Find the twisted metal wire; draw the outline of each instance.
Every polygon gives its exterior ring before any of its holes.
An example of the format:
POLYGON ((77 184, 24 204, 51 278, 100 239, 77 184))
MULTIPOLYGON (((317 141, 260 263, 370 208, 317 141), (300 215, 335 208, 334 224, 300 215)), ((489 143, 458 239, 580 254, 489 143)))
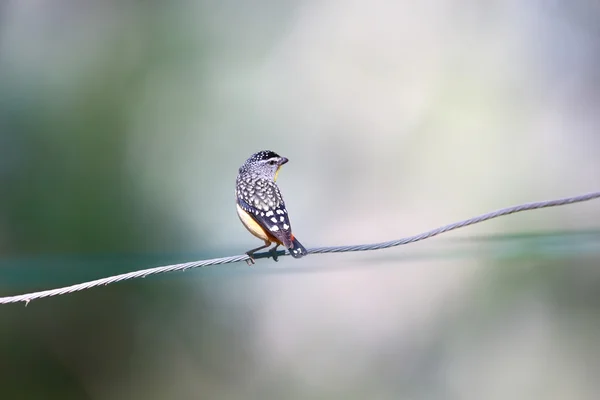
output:
MULTIPOLYGON (((384 249, 416 242, 430 238, 446 232, 475 224, 499 217, 524 211, 565 205, 587 201, 600 198, 600 192, 593 192, 587 194, 554 200, 528 203, 500 209, 471 218, 453 223, 425 232, 412 236, 396 240, 378 243, 347 246, 321 247, 309 249, 308 254, 336 253, 384 249)), ((27 304, 32 300, 66 294, 123 281, 137 278, 177 271, 184 271, 188 269, 209 266, 233 263, 249 260, 249 255, 241 255, 176 264, 135 271, 60 288, 0 298, 0 304, 23 302, 27 304)), ((276 256, 277 257, 289 255, 285 251, 271 252, 256 253, 253 258, 258 259, 276 256)))

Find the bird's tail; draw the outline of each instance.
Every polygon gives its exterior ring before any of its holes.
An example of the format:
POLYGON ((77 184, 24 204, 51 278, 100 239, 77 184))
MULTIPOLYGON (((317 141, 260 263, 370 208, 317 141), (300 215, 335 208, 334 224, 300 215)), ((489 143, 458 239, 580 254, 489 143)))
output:
POLYGON ((300 258, 308 254, 306 249, 304 247, 294 236, 291 237, 292 241, 290 247, 288 247, 290 254, 295 258, 300 258))

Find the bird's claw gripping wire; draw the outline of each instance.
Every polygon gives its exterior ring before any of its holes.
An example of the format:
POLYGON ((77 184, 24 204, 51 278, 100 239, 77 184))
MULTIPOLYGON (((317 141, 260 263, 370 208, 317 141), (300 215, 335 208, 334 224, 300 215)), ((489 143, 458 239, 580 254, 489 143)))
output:
POLYGON ((277 246, 268 251, 271 257, 272 257, 275 262, 278 262, 278 258, 277 249, 276 251, 277 246))
MULTIPOLYGON (((279 255, 277 249, 278 246, 275 247, 270 249, 268 252, 264 253, 259 253, 259 258, 269 257, 273 258, 274 261, 277 262, 279 261, 279 255)), ((249 252, 245 254, 249 257, 249 258, 245 260, 248 266, 253 266, 255 263, 255 258, 253 257, 254 253, 253 252, 251 253, 249 252)))

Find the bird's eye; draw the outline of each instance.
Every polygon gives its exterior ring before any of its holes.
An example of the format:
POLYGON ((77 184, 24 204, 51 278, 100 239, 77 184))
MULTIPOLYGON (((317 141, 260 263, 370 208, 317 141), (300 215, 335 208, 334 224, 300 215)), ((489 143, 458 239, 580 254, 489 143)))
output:
POLYGON ((276 160, 271 160, 267 163, 270 165, 275 165, 276 164, 276 160))

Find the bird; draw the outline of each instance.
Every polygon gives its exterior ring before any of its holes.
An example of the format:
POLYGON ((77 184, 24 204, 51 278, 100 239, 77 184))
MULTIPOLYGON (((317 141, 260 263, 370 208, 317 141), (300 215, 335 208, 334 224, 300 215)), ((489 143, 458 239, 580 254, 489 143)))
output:
POLYGON ((245 253, 250 257, 247 261, 248 265, 254 264, 253 254, 257 251, 269 247, 273 242, 277 245, 269 251, 277 262, 276 250, 279 245, 283 245, 295 259, 307 255, 307 250, 293 235, 291 225, 285 203, 279 188, 275 182, 282 165, 286 164, 289 160, 270 150, 262 150, 250 156, 240 167, 236 182, 236 206, 238 217, 247 230, 256 237, 264 241, 264 245, 250 250, 245 253))

